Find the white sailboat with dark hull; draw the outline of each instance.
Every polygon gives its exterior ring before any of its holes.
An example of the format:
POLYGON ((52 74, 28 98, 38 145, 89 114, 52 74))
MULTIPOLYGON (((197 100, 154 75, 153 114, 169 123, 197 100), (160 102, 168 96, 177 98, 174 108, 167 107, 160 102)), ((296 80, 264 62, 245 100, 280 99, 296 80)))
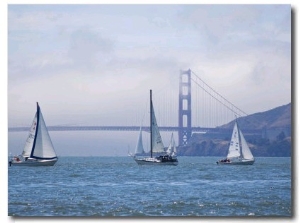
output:
POLYGON ((18 156, 14 156, 9 162, 10 166, 14 165, 15 166, 53 166, 57 162, 58 158, 56 154, 49 134, 40 108, 37 102, 37 110, 30 129, 22 154, 18 156))
POLYGON ((235 124, 233 130, 231 139, 228 151, 228 154, 226 158, 218 161, 216 162, 217 164, 234 165, 252 165, 255 161, 255 160, 249 147, 243 135, 243 134, 238 125, 238 124, 236 119, 235 124))
MULTIPOLYGON (((147 157, 139 158, 135 156, 134 158, 136 162, 140 165, 178 165, 178 161, 176 156, 172 156, 166 152, 165 153, 164 147, 157 123, 154 111, 152 100, 152 90, 150 90, 150 157, 147 157)), ((137 143, 141 145, 141 132, 137 143)))

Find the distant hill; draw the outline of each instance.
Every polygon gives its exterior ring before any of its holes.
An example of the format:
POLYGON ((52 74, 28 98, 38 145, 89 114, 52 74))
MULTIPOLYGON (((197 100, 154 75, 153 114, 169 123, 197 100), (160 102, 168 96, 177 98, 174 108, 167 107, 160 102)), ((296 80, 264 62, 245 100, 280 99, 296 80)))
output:
MULTIPOLYGON (((240 127, 244 133, 246 139, 251 149, 254 156, 291 156, 291 128, 292 130, 291 121, 291 103, 278 107, 264 112, 261 112, 243 117, 237 119, 240 127), (244 130, 253 130, 251 131, 243 131, 244 130)), ((219 130, 211 133, 201 134, 197 133, 193 134, 187 146, 178 148, 178 155, 191 156, 226 156, 234 122, 234 120, 226 124, 218 127, 219 130)))
MULTIPOLYGON (((252 129, 261 129, 268 128, 266 129, 279 128, 291 128, 291 103, 263 112, 256 113, 254 114, 239 118, 238 119, 239 126, 243 129, 243 128, 252 129)), ((235 121, 233 121, 225 125, 221 126, 219 127, 221 128, 233 128, 234 122, 235 121)))

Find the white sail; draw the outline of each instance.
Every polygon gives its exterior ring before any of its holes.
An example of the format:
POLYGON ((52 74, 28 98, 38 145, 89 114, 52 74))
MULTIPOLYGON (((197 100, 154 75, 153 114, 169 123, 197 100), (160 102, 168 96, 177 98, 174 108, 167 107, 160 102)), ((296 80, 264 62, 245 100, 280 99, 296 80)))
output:
POLYGON ((170 155, 173 156, 177 156, 176 146, 175 148, 174 146, 174 150, 172 154, 170 155))
POLYGON ((244 159, 248 159, 250 160, 254 159, 254 158, 248 145, 241 131, 242 130, 239 130, 241 141, 242 151, 242 155, 244 159))
POLYGON ((235 123, 229 147, 227 158, 241 157, 240 156, 240 149, 239 136, 237 123, 235 123))
POLYGON ((145 152, 143 146, 142 135, 142 131, 140 127, 140 130, 139 135, 135 151, 135 155, 140 154, 144 154, 145 152))
POLYGON ((22 155, 24 157, 30 157, 31 152, 33 147, 34 140, 36 132, 37 118, 37 113, 36 113, 31 126, 26 142, 23 150, 22 155))
POLYGON ((173 134, 172 132, 170 143, 167 150, 167 154, 174 156, 176 156, 176 147, 173 135, 173 134))
POLYGON ((167 154, 171 155, 173 151, 172 142, 173 137, 173 133, 172 132, 170 143, 168 147, 166 153, 167 151, 167 154))
POLYGON ((152 152, 155 153, 160 153, 164 152, 164 146, 162 140, 157 123, 155 115, 153 105, 152 108, 152 124, 151 122, 152 128, 152 152))
POLYGON ((31 157, 38 158, 55 158, 56 156, 53 145, 46 126, 43 116, 41 112, 39 112, 38 129, 37 128, 36 138, 31 157))
POLYGON ((171 155, 173 156, 177 156, 177 151, 175 141, 173 135, 172 136, 172 143, 173 151, 171 155))

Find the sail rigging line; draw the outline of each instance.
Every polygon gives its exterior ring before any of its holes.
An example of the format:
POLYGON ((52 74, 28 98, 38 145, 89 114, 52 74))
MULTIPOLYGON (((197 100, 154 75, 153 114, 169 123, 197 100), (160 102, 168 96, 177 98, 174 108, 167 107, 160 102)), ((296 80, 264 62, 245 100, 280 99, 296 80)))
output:
POLYGON ((246 113, 237 107, 235 105, 225 98, 211 87, 203 80, 194 72, 192 70, 192 72, 196 77, 197 78, 205 85, 211 90, 224 100, 238 110, 246 115, 248 114, 246 113))
POLYGON ((152 121, 153 123, 152 116, 153 109, 152 98, 152 90, 150 90, 150 145, 151 159, 152 157, 153 150, 152 143, 153 139, 151 138, 153 137, 152 134, 152 121))
POLYGON ((35 134, 33 144, 31 151, 30 157, 31 157, 38 158, 33 156, 34 152, 36 143, 36 139, 38 134, 36 133, 38 133, 40 118, 40 108, 38 104, 38 101, 37 103, 37 113, 36 111, 37 115, 37 119, 35 127, 35 134))
POLYGON ((242 149, 243 151, 243 149, 241 141, 241 138, 239 126, 236 120, 237 129, 238 131, 237 130, 238 135, 238 139, 240 150, 240 154, 239 158, 242 158, 243 154, 242 156, 243 152, 242 149))
MULTIPOLYGON (((240 116, 244 116, 242 115, 235 110, 234 110, 230 107, 214 96, 203 87, 198 84, 198 82, 196 82, 192 77, 191 80, 206 92, 206 93, 219 102, 224 106, 226 107, 235 114, 239 115, 240 116)), ((248 115, 246 113, 241 110, 237 108, 237 109, 243 113, 244 115, 248 115)), ((235 107, 234 104, 233 106, 235 107)))
MULTIPOLYGON (((192 70, 192 72, 196 77, 198 79, 206 86, 216 94, 232 106, 237 110, 243 114, 244 115, 248 115, 248 114, 240 109, 228 100, 225 98, 211 87, 204 81, 194 72, 192 70)), ((198 84, 198 82, 191 78, 194 82, 211 96, 217 100, 221 103, 228 108, 230 108, 227 105, 219 100, 214 96, 206 90, 205 91, 204 87, 203 87, 198 84)), ((232 109, 229 110, 233 111, 232 109)), ((241 116, 243 115, 238 115, 241 116)))
POLYGON ((156 113, 160 118, 160 119, 159 123, 163 126, 169 126, 173 125, 174 121, 174 111, 177 111, 178 107, 178 95, 177 88, 175 92, 175 87, 168 82, 165 82, 167 83, 159 87, 157 91, 156 89, 154 93, 153 91, 153 98, 156 102, 156 113))

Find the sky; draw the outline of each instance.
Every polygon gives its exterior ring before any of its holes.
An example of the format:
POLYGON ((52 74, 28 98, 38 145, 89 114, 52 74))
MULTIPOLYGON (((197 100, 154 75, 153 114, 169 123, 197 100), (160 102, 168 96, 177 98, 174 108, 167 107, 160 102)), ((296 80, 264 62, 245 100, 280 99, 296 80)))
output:
MULTIPOLYGON (((143 5, 64 4, 42 5, 31 4, 27 5, 9 4, 7 13, 8 23, 8 69, 7 74, 8 126, 28 126, 32 122, 36 107, 35 103, 39 102, 47 125, 139 125, 146 110, 149 98, 149 89, 153 90, 156 106, 160 107, 178 100, 179 71, 190 69, 220 94, 248 114, 265 111, 291 102, 291 5, 207 5, 193 4, 161 5, 157 4, 143 5), (168 100, 165 91, 176 92, 176 98, 168 100)), ((177 122, 177 107, 171 118, 177 122)))
MULTIPOLYGON (((153 102, 159 126, 176 126, 178 119, 178 107, 179 75, 181 70, 191 69, 193 80, 197 76, 240 109, 248 114, 265 111, 291 102, 291 4, 251 5, 151 4, 142 5, 132 4, 8 4, 7 12, 7 106, 8 127, 23 126, 30 126, 36 111, 36 101, 40 106, 47 126, 58 125, 76 126, 85 125, 123 125, 130 126, 149 125, 149 89, 153 90, 153 102)), ((51 132, 51 137, 59 155, 126 155, 129 149, 133 152, 137 136, 137 132, 97 132, 90 133, 70 132, 51 132)), ((223 112, 214 112, 208 107, 214 105, 208 97, 203 98, 200 88, 192 84, 192 126, 215 127, 217 124, 205 123, 213 119, 219 119, 223 112)), ((23 146, 28 132, 10 133, 8 137, 9 153, 18 154, 23 146)), ((163 132, 162 137, 166 147, 171 133, 163 132)), ((235 118, 232 113, 218 124, 225 124, 235 118)))

